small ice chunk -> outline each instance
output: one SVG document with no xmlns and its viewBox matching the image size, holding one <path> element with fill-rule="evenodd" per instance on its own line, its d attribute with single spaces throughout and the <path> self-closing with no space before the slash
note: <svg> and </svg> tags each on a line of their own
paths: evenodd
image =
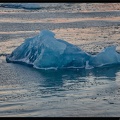
<svg viewBox="0 0 120 120">
<path fill-rule="evenodd" d="M 40 9 L 41 7 L 39 3 L 1 3 L 0 6 L 1 7 L 13 8 L 17 9 L 21 8 L 26 9 Z"/>
<path fill-rule="evenodd" d="M 89 63 L 91 66 L 98 67 L 111 64 L 119 64 L 120 62 L 120 54 L 116 52 L 116 46 L 109 46 L 107 47 L 102 51 L 96 55 L 91 56 L 90 61 L 89 59 Z"/>
</svg>

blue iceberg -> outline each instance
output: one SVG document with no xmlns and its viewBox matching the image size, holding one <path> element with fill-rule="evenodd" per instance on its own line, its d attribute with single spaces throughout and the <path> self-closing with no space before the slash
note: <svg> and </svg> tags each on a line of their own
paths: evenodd
<svg viewBox="0 0 120 120">
<path fill-rule="evenodd" d="M 23 43 L 14 50 L 11 54 L 6 57 L 6 61 L 9 62 L 18 63 L 22 64 L 22 63 L 30 65 L 38 69 L 55 69 L 60 68 L 58 69 L 65 68 L 83 68 L 90 69 L 96 67 L 100 67 L 106 65 L 112 64 L 116 64 L 120 63 L 120 54 L 117 53 L 115 49 L 115 46 L 111 46 L 106 48 L 101 52 L 96 55 L 91 55 L 85 52 L 78 47 L 63 40 L 55 38 L 55 34 L 52 32 L 47 30 L 43 30 L 37 35 L 31 38 L 26 39 L 24 43 Z"/>
<path fill-rule="evenodd" d="M 42 30 L 39 35 L 35 36 L 36 37 L 26 39 L 25 42 L 18 47 L 6 58 L 7 62 L 11 62 L 26 63 L 26 64 L 31 65 L 36 68 L 42 69 L 51 68 L 69 68 L 73 67 L 78 68 L 84 68 L 86 64 L 86 60 L 89 60 L 90 55 L 86 53 L 80 49 L 80 48 L 65 41 L 60 39 L 56 39 L 54 36 L 56 35 L 52 32 L 47 30 Z"/>
<path fill-rule="evenodd" d="M 12 8 L 21 9 L 21 8 L 26 9 L 41 9 L 41 6 L 37 3 L 2 3 L 1 2 L 0 7 Z"/>
<path fill-rule="evenodd" d="M 120 64 L 120 54 L 116 52 L 116 46 L 109 46 L 107 47 L 101 51 L 101 52 L 96 55 L 92 55 L 89 60 L 89 65 L 93 67 L 99 67 L 111 65 L 116 64 Z"/>
</svg>

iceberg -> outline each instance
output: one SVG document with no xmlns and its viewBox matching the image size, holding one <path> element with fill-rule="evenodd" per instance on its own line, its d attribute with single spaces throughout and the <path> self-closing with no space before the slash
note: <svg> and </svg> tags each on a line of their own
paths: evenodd
<svg viewBox="0 0 120 120">
<path fill-rule="evenodd" d="M 22 63 L 35 67 L 33 68 L 42 69 L 53 69 L 72 68 L 81 68 L 90 69 L 107 65 L 116 64 L 120 64 L 120 54 L 116 52 L 116 48 L 115 46 L 111 46 L 107 47 L 102 51 L 99 53 L 95 55 L 92 55 L 87 53 L 82 50 L 77 46 L 69 43 L 65 41 L 60 39 L 56 39 L 54 33 L 48 30 L 42 30 L 39 34 L 31 38 L 28 38 L 9 55 L 6 56 L 6 61 L 9 62 L 17 63 L 24 64 Z"/>
<path fill-rule="evenodd" d="M 41 9 L 41 6 L 37 3 L 2 3 L 1 2 L 0 7 L 12 8 L 21 9 L 21 8 L 26 9 Z"/>
<path fill-rule="evenodd" d="M 54 36 L 56 35 L 52 32 L 47 30 L 44 30 L 34 37 L 26 39 L 25 42 L 15 49 L 11 54 L 6 57 L 6 61 L 8 62 L 12 62 L 23 63 L 27 64 L 39 69 L 49 69 L 66 68 L 84 68 L 86 64 L 86 60 L 89 60 L 90 55 L 86 53 L 80 49 L 80 48 L 65 41 L 60 39 L 56 39 Z"/>
<path fill-rule="evenodd" d="M 111 65 L 116 64 L 120 64 L 120 54 L 116 52 L 116 46 L 109 46 L 105 48 L 101 51 L 101 52 L 96 55 L 91 56 L 89 60 L 88 64 L 93 67 L 99 67 Z"/>
</svg>

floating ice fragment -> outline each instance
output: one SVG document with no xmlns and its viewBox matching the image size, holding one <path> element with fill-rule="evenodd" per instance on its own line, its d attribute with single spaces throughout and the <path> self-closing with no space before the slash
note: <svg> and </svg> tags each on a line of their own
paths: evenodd
<svg viewBox="0 0 120 120">
<path fill-rule="evenodd" d="M 17 47 L 11 54 L 6 57 L 6 61 L 9 62 L 14 62 L 22 64 L 23 63 L 30 65 L 38 69 L 48 69 L 67 68 L 80 68 L 91 69 L 95 67 L 99 67 L 107 65 L 116 64 L 120 64 L 120 54 L 116 52 L 116 47 L 114 46 L 110 46 L 106 48 L 102 51 L 96 55 L 91 55 L 85 52 L 78 47 L 67 42 L 63 40 L 59 39 L 56 39 L 54 36 L 56 35 L 52 32 L 47 30 L 43 30 L 37 35 L 31 38 L 26 39 L 24 43 Z"/>
<path fill-rule="evenodd" d="M 13 8 L 20 9 L 18 8 L 29 9 L 40 9 L 41 8 L 40 4 L 36 3 L 1 3 L 0 6 L 1 7 Z"/>
<path fill-rule="evenodd" d="M 36 68 L 40 69 L 59 68 L 84 68 L 85 66 L 86 60 L 90 59 L 89 58 L 89 55 L 83 51 L 78 47 L 67 42 L 59 39 L 56 39 L 54 36 L 56 35 L 52 32 L 47 30 L 42 30 L 39 35 L 35 36 L 36 37 L 26 39 L 25 42 L 18 47 L 6 58 L 7 62 L 14 62 L 25 63 L 31 65 Z"/>
<path fill-rule="evenodd" d="M 89 61 L 89 65 L 93 66 L 94 67 L 100 67 L 106 65 L 116 64 L 120 64 L 120 54 L 116 52 L 116 46 L 109 46 L 107 47 L 102 51 L 96 55 L 91 56 Z"/>
</svg>

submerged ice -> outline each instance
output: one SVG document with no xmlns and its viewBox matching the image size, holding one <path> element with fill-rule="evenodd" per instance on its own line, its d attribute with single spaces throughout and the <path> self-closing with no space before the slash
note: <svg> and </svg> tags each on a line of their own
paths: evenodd
<svg viewBox="0 0 120 120">
<path fill-rule="evenodd" d="M 83 68 L 90 69 L 94 67 L 98 67 L 111 64 L 119 64 L 120 62 L 120 54 L 117 53 L 115 49 L 115 46 L 111 46 L 106 48 L 101 52 L 96 55 L 91 55 L 85 52 L 78 47 L 63 40 L 55 38 L 55 34 L 52 32 L 47 30 L 43 30 L 36 36 L 35 37 L 26 39 L 25 42 L 15 49 L 11 54 L 6 57 L 6 61 L 9 62 L 24 63 L 32 66 L 39 69 L 46 69 L 69 68 Z"/>
</svg>

